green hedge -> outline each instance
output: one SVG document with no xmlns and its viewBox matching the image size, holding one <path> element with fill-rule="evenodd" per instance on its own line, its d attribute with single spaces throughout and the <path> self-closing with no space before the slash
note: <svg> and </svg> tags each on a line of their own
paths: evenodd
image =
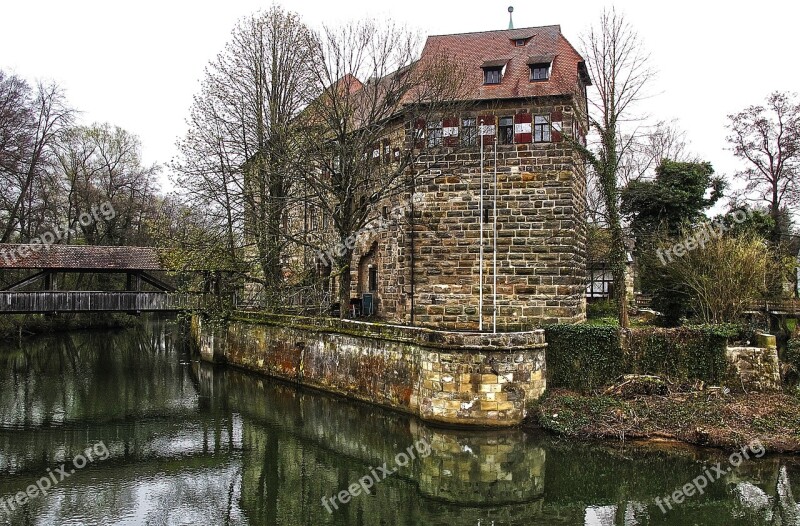
<svg viewBox="0 0 800 526">
<path fill-rule="evenodd" d="M 668 329 L 652 328 L 639 328 L 631 330 L 626 353 L 627 370 L 636 374 L 650 374 L 665 377 L 676 383 L 690 383 L 696 380 L 701 380 L 708 384 L 719 385 L 723 380 L 727 369 L 726 350 L 728 339 L 734 337 L 736 333 L 725 327 L 704 326 Z"/>
<path fill-rule="evenodd" d="M 548 326 L 545 331 L 547 344 L 546 359 L 547 380 L 548 386 L 565 388 L 583 391 L 591 391 L 601 387 L 624 372 L 624 359 L 620 344 L 620 332 L 618 328 L 610 326 L 556 324 Z"/>
<path fill-rule="evenodd" d="M 785 352 L 784 351 L 783 361 L 791 365 L 800 373 L 800 339 L 795 338 L 791 338 L 787 343 L 787 348 Z"/>
<path fill-rule="evenodd" d="M 625 340 L 621 338 L 622 331 L 614 327 L 586 325 L 553 325 L 546 328 L 548 386 L 590 392 L 609 384 L 623 374 L 650 374 L 665 377 L 675 383 L 686 384 L 698 380 L 717 385 L 723 380 L 727 367 L 725 355 L 728 340 L 737 333 L 729 327 L 719 326 L 701 326 L 673 329 L 651 328 L 634 328 L 629 331 Z M 622 343 L 627 340 L 624 350 Z"/>
</svg>

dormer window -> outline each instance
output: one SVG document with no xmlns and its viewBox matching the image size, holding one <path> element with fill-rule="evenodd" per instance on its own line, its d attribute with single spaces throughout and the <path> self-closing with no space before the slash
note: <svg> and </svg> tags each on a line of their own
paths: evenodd
<svg viewBox="0 0 800 526">
<path fill-rule="evenodd" d="M 484 85 L 495 85 L 501 83 L 505 68 L 508 61 L 507 59 L 497 60 L 487 61 L 483 63 L 482 68 L 484 72 Z"/>
<path fill-rule="evenodd" d="M 530 67 L 531 72 L 530 75 L 530 81 L 544 81 L 549 79 L 550 73 L 550 63 L 541 63 L 539 64 L 531 64 Z"/>
<path fill-rule="evenodd" d="M 515 47 L 525 47 L 534 36 L 535 35 L 531 33 L 523 34 L 518 33 L 511 38 L 510 41 Z"/>
<path fill-rule="evenodd" d="M 530 82 L 547 81 L 550 77 L 552 64 L 555 57 L 551 55 L 541 55 L 539 56 L 531 56 L 527 62 L 530 69 Z"/>
<path fill-rule="evenodd" d="M 502 77 L 502 68 L 484 68 L 484 84 L 500 84 Z"/>
</svg>

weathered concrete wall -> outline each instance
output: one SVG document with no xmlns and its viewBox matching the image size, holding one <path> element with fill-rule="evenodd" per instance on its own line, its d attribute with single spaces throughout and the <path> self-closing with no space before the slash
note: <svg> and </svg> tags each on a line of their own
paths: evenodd
<svg viewBox="0 0 800 526">
<path fill-rule="evenodd" d="M 223 327 L 212 327 L 195 317 L 193 327 L 203 360 L 223 361 L 246 369 L 368 402 L 412 413 L 424 420 L 445 424 L 499 427 L 516 425 L 523 420 L 527 403 L 540 397 L 545 388 L 545 347 L 543 331 L 491 335 L 373 324 L 344 320 L 301 318 L 277 316 L 240 317 Z"/>
</svg>

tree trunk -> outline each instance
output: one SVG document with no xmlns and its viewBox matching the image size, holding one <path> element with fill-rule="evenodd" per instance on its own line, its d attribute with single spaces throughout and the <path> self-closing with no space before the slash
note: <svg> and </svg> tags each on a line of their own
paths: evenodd
<svg viewBox="0 0 800 526">
<path fill-rule="evenodd" d="M 336 263 L 339 269 L 339 290 L 340 312 L 340 318 L 342 319 L 346 318 L 350 307 L 350 298 L 351 280 L 350 265 L 351 265 L 353 250 L 347 249 L 342 257 L 337 259 Z"/>
<path fill-rule="evenodd" d="M 617 302 L 618 306 L 618 319 L 621 328 L 629 328 L 627 288 L 626 278 L 627 256 L 625 249 L 622 228 L 617 225 L 612 227 L 611 267 L 614 286 L 614 298 Z"/>
<path fill-rule="evenodd" d="M 604 197 L 611 236 L 611 245 L 609 255 L 613 281 L 615 299 L 618 305 L 618 320 L 621 328 L 629 328 L 627 301 L 627 289 L 625 280 L 627 261 L 627 255 L 624 240 L 624 236 L 618 202 L 618 187 L 617 177 L 618 161 L 616 135 L 616 124 L 612 122 L 602 135 L 603 147 L 605 154 L 601 163 L 596 165 Z"/>
</svg>

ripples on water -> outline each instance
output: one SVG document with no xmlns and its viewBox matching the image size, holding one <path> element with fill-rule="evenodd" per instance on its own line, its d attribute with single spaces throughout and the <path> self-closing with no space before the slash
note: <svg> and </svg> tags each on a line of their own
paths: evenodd
<svg viewBox="0 0 800 526">
<path fill-rule="evenodd" d="M 175 322 L 154 321 L 139 329 L 111 332 L 89 332 L 38 338 L 0 349 L 0 499 L 9 497 L 100 441 L 111 452 L 108 460 L 97 460 L 11 514 L 0 513 L 0 524 L 41 525 L 375 525 L 489 526 L 514 525 L 743 525 L 799 525 L 800 461 L 793 457 L 770 457 L 746 463 L 664 515 L 653 500 L 673 492 L 725 457 L 717 451 L 677 448 L 645 451 L 566 441 L 520 431 L 474 432 L 434 429 L 401 414 L 349 402 L 242 373 L 200 364 L 188 353 Z M 431 456 L 416 459 L 330 515 L 320 503 L 358 480 L 421 439 L 432 447 Z"/>
</svg>

